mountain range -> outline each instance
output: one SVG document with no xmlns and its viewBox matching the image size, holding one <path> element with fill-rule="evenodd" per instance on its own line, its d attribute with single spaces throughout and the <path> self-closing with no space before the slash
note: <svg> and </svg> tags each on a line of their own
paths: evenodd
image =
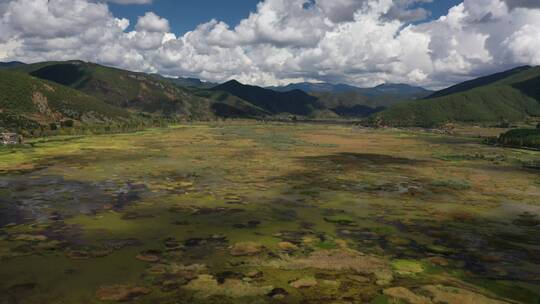
<svg viewBox="0 0 540 304">
<path fill-rule="evenodd" d="M 169 78 L 158 75 L 133 72 L 82 61 L 70 61 L 27 64 L 19 62 L 0 63 L 0 127 L 6 129 L 35 128 L 69 119 L 74 120 L 76 125 L 123 123 L 141 119 L 141 117 L 177 119 L 214 119 L 220 117 L 260 118 L 293 115 L 314 119 L 323 118 L 337 119 L 341 117 L 361 119 L 367 117 L 366 122 L 373 125 L 432 127 L 451 122 L 484 123 L 503 120 L 518 121 L 530 116 L 540 116 L 540 67 L 521 67 L 468 81 L 436 92 L 404 84 L 385 84 L 370 88 L 360 88 L 343 84 L 315 83 L 301 83 L 278 87 L 266 88 L 243 84 L 235 80 L 220 84 L 209 83 L 193 78 Z"/>
<path fill-rule="evenodd" d="M 25 63 L 17 61 L 13 61 L 9 62 L 0 62 L 0 69 L 7 69 L 19 66 L 25 65 Z"/>
<path fill-rule="evenodd" d="M 320 103 L 325 107 L 340 116 L 357 118 L 361 117 L 365 117 L 383 110 L 392 105 L 405 101 L 423 98 L 433 93 L 433 92 L 420 87 L 411 86 L 406 84 L 398 84 L 388 83 L 369 88 L 361 88 L 345 84 L 317 83 L 302 82 L 279 87 L 267 87 L 270 89 L 280 92 L 285 92 L 295 90 L 301 90 L 317 98 Z"/>
<path fill-rule="evenodd" d="M 388 95 L 400 96 L 408 98 L 418 98 L 427 96 L 434 92 L 420 87 L 413 86 L 406 84 L 400 84 L 388 83 L 369 88 L 361 88 L 345 84 L 315 83 L 304 82 L 302 83 L 298 83 L 281 86 L 267 87 L 270 89 L 281 92 L 285 92 L 293 90 L 301 90 L 308 93 L 340 93 L 355 92 L 370 97 L 374 97 Z"/>
</svg>

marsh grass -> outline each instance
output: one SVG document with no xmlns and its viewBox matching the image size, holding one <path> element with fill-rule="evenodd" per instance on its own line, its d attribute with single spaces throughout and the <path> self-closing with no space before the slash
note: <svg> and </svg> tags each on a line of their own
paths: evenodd
<svg viewBox="0 0 540 304">
<path fill-rule="evenodd" d="M 395 130 L 360 130 L 353 127 L 300 124 L 257 124 L 250 121 L 213 124 L 193 124 L 126 134 L 102 136 L 67 136 L 33 140 L 31 145 L 0 150 L 0 198 L 3 227 L 0 231 L 0 303 L 100 303 L 95 294 L 100 287 L 117 285 L 144 286 L 152 292 L 135 300 L 140 303 L 274 303 L 276 293 L 283 303 L 325 303 L 330 302 L 395 303 L 395 299 L 382 294 L 386 288 L 403 286 L 415 292 L 429 284 L 459 287 L 495 299 L 534 304 L 540 299 L 536 278 L 540 275 L 538 209 L 539 175 L 517 164 L 537 160 L 538 152 L 483 146 L 480 139 L 447 139 L 443 136 Z M 229 252 L 236 243 L 256 243 L 257 253 L 233 256 Z M 334 268 L 329 264 L 333 256 L 346 257 L 352 268 Z M 289 284 L 304 278 L 316 279 L 318 285 L 296 289 Z M 313 267 L 291 269 L 282 265 L 294 265 L 307 260 Z M 374 258 L 377 267 L 362 262 Z M 291 243 L 286 251 L 279 245 L 284 242 Z M 266 293 L 268 285 L 278 289 Z M 441 155 L 462 155 L 441 159 Z"/>
</svg>

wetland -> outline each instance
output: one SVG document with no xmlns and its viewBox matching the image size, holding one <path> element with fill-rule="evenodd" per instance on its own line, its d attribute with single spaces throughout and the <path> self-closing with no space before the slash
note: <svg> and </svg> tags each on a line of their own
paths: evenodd
<svg viewBox="0 0 540 304">
<path fill-rule="evenodd" d="M 540 303 L 540 172 L 523 165 L 540 159 L 540 152 L 483 145 L 481 139 L 470 134 L 452 135 L 397 129 L 366 129 L 345 125 L 230 122 L 182 125 L 133 133 L 95 136 L 61 136 L 30 140 L 25 146 L 0 147 L 0 303 L 306 303 L 461 303 Z"/>
</svg>

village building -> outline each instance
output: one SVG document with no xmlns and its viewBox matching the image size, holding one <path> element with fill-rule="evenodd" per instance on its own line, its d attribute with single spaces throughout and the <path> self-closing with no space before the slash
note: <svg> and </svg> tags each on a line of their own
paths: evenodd
<svg viewBox="0 0 540 304">
<path fill-rule="evenodd" d="M 7 145 L 14 144 L 18 144 L 22 143 L 22 136 L 21 136 L 16 133 L 0 133 L 0 144 Z"/>
</svg>

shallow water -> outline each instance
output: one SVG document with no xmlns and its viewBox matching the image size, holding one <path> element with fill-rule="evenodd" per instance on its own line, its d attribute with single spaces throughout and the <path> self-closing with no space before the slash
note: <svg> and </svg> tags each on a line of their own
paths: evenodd
<svg viewBox="0 0 540 304">
<path fill-rule="evenodd" d="M 0 149 L 0 303 L 105 303 L 128 300 L 137 303 L 371 303 L 537 303 L 540 299 L 540 173 L 524 169 L 521 164 L 540 157 L 539 153 L 482 146 L 478 139 L 388 130 L 364 130 L 343 126 L 234 123 L 185 126 L 119 135 L 40 139 L 33 147 Z"/>
</svg>

